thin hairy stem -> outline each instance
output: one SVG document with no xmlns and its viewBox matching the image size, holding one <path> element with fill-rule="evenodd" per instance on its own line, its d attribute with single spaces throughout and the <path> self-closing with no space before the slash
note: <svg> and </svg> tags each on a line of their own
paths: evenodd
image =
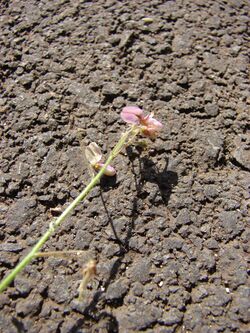
<svg viewBox="0 0 250 333">
<path fill-rule="evenodd" d="M 72 203 L 63 211 L 61 215 L 50 223 L 47 231 L 43 234 L 39 240 L 31 250 L 11 272 L 1 281 L 0 286 L 0 293 L 4 291 L 21 271 L 31 262 L 33 258 L 37 257 L 37 254 L 42 247 L 45 243 L 62 223 L 72 212 L 80 203 L 90 192 L 99 182 L 107 167 L 111 162 L 120 152 L 125 145 L 130 135 L 134 136 L 135 130 L 133 126 L 131 129 L 121 135 L 121 137 L 109 155 L 105 163 L 98 173 L 93 177 L 89 183 Z"/>
</svg>

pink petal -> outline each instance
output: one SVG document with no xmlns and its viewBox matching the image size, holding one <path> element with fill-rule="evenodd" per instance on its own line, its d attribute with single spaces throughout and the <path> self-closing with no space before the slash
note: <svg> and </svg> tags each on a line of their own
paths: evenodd
<svg viewBox="0 0 250 333">
<path fill-rule="evenodd" d="M 158 134 L 158 132 L 162 129 L 163 125 L 163 124 L 154 118 L 153 117 L 152 115 L 148 115 L 144 117 L 142 117 L 141 122 L 143 126 L 142 128 L 142 132 L 145 136 L 150 137 L 155 139 Z"/>
<path fill-rule="evenodd" d="M 150 115 L 145 116 L 142 120 L 142 123 L 146 126 L 151 129 L 154 129 L 156 131 L 160 131 L 162 129 L 163 125 L 162 123 L 154 118 Z"/>
<path fill-rule="evenodd" d="M 122 112 L 129 113 L 139 116 L 143 114 L 143 110 L 136 106 L 127 106 L 123 108 Z"/>
<path fill-rule="evenodd" d="M 116 174 L 116 170 L 112 166 L 108 165 L 105 170 L 104 173 L 107 176 L 114 176 Z M 96 166 L 96 167 L 99 171 L 104 165 L 104 163 L 98 163 Z"/>
<path fill-rule="evenodd" d="M 128 107 L 124 107 L 121 113 L 121 118 L 126 122 L 132 124 L 139 125 L 140 121 L 140 117 L 143 113 L 143 110 L 136 106 L 126 106 Z"/>
<path fill-rule="evenodd" d="M 159 121 L 153 118 L 152 117 L 149 124 L 150 128 L 151 126 L 155 128 L 157 128 L 157 130 L 160 130 L 163 126 L 163 124 Z"/>
<path fill-rule="evenodd" d="M 121 112 L 121 118 L 126 122 L 132 124 L 139 125 L 140 121 L 141 120 L 137 117 L 139 116 L 133 115 L 135 114 L 125 112 Z"/>
</svg>

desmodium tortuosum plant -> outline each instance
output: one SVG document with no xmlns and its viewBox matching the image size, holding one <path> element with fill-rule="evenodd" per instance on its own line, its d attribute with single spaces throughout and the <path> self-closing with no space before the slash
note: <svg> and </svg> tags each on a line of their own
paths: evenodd
<svg viewBox="0 0 250 333">
<path fill-rule="evenodd" d="M 110 164 L 121 151 L 126 146 L 133 143 L 134 138 L 139 134 L 141 134 L 150 138 L 155 138 L 163 126 L 160 122 L 153 117 L 153 114 L 148 115 L 144 115 L 143 110 L 135 106 L 126 106 L 121 113 L 121 118 L 130 125 L 129 129 L 124 133 L 122 133 L 119 140 L 110 153 L 105 163 L 102 160 L 102 154 L 100 149 L 97 144 L 92 142 L 86 149 L 85 152 L 86 157 L 91 166 L 96 171 L 89 183 L 72 203 L 68 205 L 61 215 L 50 223 L 48 229 L 41 237 L 31 250 L 0 283 L 0 292 L 4 291 L 21 271 L 30 263 L 32 259 L 37 257 L 37 254 L 42 247 L 49 238 L 62 223 L 72 212 L 77 205 L 83 200 L 84 200 L 89 193 L 99 182 L 103 175 L 114 176 L 116 172 L 114 168 Z"/>
</svg>

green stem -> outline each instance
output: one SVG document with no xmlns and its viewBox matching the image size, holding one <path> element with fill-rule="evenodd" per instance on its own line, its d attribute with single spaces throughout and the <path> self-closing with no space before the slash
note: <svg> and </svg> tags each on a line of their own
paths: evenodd
<svg viewBox="0 0 250 333">
<path fill-rule="evenodd" d="M 123 134 L 116 145 L 111 152 L 107 160 L 101 169 L 85 188 L 78 196 L 63 212 L 58 218 L 50 223 L 49 228 L 42 236 L 36 244 L 32 249 L 12 271 L 1 281 L 0 286 L 0 293 L 4 291 L 21 271 L 28 265 L 48 239 L 67 217 L 71 214 L 74 209 L 89 193 L 99 182 L 100 179 L 104 173 L 106 168 L 111 162 L 119 153 L 125 144 L 129 136 L 135 132 L 133 126 L 131 129 Z"/>
</svg>

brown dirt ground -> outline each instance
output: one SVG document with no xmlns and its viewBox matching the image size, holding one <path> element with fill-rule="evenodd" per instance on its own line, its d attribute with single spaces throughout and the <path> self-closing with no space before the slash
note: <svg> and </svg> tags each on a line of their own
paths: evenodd
<svg viewBox="0 0 250 333">
<path fill-rule="evenodd" d="M 249 17 L 249 2 L 242 0 L 180 0 L 172 1 L 150 0 L 128 1 L 98 0 L 94 1 L 38 0 L 17 1 L 11 0 L 0 3 L 0 65 L 1 77 L 0 100 L 0 253 L 0 277 L 7 274 L 47 228 L 56 208 L 61 210 L 76 197 L 88 180 L 80 143 L 97 142 L 107 154 L 126 127 L 118 115 L 124 105 L 135 104 L 156 115 L 165 125 L 161 135 L 142 152 L 138 147 L 131 147 L 114 162 L 118 172 L 116 179 L 103 181 L 48 242 L 42 250 L 86 250 L 86 257 L 77 259 L 51 258 L 34 260 L 0 298 L 0 332 L 58 333 L 113 332 L 207 333 L 228 332 L 246 333 L 249 321 L 249 295 L 247 261 L 249 230 L 247 224 L 249 192 L 250 146 L 248 109 L 250 101 L 247 46 Z M 76 300 L 77 291 L 85 258 L 95 258 L 98 262 L 96 279 L 89 284 L 83 303 Z"/>
</svg>

